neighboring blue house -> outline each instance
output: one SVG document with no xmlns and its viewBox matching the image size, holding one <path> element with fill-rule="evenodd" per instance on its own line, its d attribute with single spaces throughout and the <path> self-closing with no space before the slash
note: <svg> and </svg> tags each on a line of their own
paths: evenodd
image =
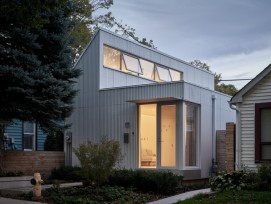
<svg viewBox="0 0 271 204">
<path fill-rule="evenodd" d="M 35 123 L 16 121 L 15 123 L 5 128 L 4 147 L 3 145 L 2 149 L 9 150 L 15 150 L 34 151 L 44 151 L 44 145 L 47 135 L 47 134 L 42 131 Z"/>
</svg>

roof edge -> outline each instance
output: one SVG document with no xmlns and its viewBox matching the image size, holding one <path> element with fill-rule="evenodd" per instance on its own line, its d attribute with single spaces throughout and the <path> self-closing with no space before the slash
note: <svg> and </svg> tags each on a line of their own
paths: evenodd
<svg viewBox="0 0 271 204">
<path fill-rule="evenodd" d="M 240 90 L 231 98 L 230 103 L 234 104 L 239 103 L 243 101 L 243 96 L 249 91 L 268 74 L 271 72 L 271 64 L 269 64 L 265 69 L 260 72 L 260 73 L 249 82 Z"/>
</svg>

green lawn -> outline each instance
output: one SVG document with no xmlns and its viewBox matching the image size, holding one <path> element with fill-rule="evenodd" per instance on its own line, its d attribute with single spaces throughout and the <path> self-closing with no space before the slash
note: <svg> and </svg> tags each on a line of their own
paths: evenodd
<svg viewBox="0 0 271 204">
<path fill-rule="evenodd" d="M 200 194 L 190 199 L 183 201 L 178 202 L 178 204 L 213 204 L 217 203 L 238 204 L 266 204 L 270 203 L 271 204 L 271 192 L 266 192 L 248 191 L 242 190 L 240 191 L 230 191 L 217 193 L 208 195 L 209 194 Z"/>
</svg>

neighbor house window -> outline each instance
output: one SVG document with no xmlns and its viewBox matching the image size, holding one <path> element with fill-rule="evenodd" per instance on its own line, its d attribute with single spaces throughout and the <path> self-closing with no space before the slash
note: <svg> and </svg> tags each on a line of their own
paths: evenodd
<svg viewBox="0 0 271 204">
<path fill-rule="evenodd" d="M 261 103 L 255 105 L 255 160 L 256 162 L 265 161 L 271 161 L 271 103 Z"/>
<path fill-rule="evenodd" d="M 154 63 L 135 56 L 121 51 L 108 46 L 104 45 L 103 62 L 104 67 L 109 68 L 115 69 L 123 72 L 135 75 L 141 77 L 159 82 L 163 82 L 178 81 L 182 80 L 183 76 L 182 72 L 158 65 Z"/>
<path fill-rule="evenodd" d="M 105 67 L 111 68 L 115 69 L 120 70 L 120 55 L 121 55 L 120 51 L 117 50 L 107 46 L 104 46 L 104 59 L 103 57 L 104 62 L 103 63 Z"/>
<path fill-rule="evenodd" d="M 34 150 L 35 148 L 35 141 L 34 143 L 35 139 L 35 123 L 27 122 L 23 122 L 23 145 L 24 150 Z"/>
<path fill-rule="evenodd" d="M 188 166 L 197 166 L 197 150 L 198 142 L 197 129 L 198 123 L 197 125 L 198 106 L 194 104 L 186 104 L 186 136 L 185 141 L 186 139 L 185 148 L 185 165 Z"/>
</svg>

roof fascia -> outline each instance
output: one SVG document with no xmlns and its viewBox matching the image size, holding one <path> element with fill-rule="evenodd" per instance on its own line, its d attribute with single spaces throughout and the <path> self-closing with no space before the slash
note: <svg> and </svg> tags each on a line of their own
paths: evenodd
<svg viewBox="0 0 271 204">
<path fill-rule="evenodd" d="M 248 83 L 238 92 L 232 97 L 230 103 L 235 104 L 235 103 L 239 103 L 243 101 L 243 96 L 249 91 L 268 74 L 271 72 L 271 65 L 270 63 L 267 67 L 254 78 Z"/>
</svg>

